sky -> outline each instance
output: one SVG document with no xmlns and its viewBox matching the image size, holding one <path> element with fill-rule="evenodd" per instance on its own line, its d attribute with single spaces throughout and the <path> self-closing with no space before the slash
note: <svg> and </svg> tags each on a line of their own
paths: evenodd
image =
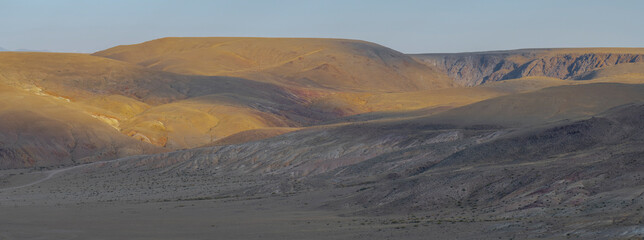
<svg viewBox="0 0 644 240">
<path fill-rule="evenodd" d="M 463 52 L 527 48 L 571 47 L 644 47 L 644 0 L 470 0 L 420 1 L 408 0 L 321 0 L 317 1 L 297 0 L 254 1 L 248 0 L 224 1 L 174 0 L 0 0 L 0 47 L 13 50 L 20 49 L 43 50 L 58 52 L 93 52 L 124 44 L 133 44 L 164 37 L 226 36 L 245 37 L 298 37 L 358 39 L 377 43 L 405 53 Z"/>
</svg>

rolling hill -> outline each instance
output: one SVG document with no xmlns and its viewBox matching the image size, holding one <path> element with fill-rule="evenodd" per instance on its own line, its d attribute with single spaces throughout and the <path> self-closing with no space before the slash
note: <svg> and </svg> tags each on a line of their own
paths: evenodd
<svg viewBox="0 0 644 240">
<path fill-rule="evenodd" d="M 165 150 L 152 145 L 129 138 L 101 120 L 99 115 L 93 115 L 80 110 L 82 108 L 61 98 L 44 95 L 34 95 L 29 92 L 0 84 L 0 119 L 2 123 L 0 130 L 0 169 L 29 167 L 34 168 L 42 168 L 78 164 L 142 154 L 157 153 Z"/>
<path fill-rule="evenodd" d="M 91 55 L 59 53 L 30 53 L 8 52 L 0 54 L 0 83 L 36 96 L 47 96 L 58 99 L 75 112 L 100 121 L 130 138 L 170 150 L 253 141 L 314 125 L 382 119 L 399 119 L 432 115 L 473 103 L 510 94 L 534 91 L 547 87 L 605 82 L 642 83 L 644 78 L 639 72 L 640 49 L 547 49 L 440 55 L 406 55 L 376 44 L 354 40 L 328 39 L 215 38 L 164 38 L 139 44 L 115 47 Z M 477 87 L 454 87 L 449 75 L 457 85 L 470 85 L 458 81 L 483 82 L 482 78 L 502 73 L 504 64 L 515 66 L 512 70 Z M 459 122 L 471 118 L 449 111 L 441 115 L 444 121 Z M 541 111 L 526 117 L 535 123 L 548 118 Z M 539 61 L 548 63 L 529 73 L 517 74 Z M 503 122 L 514 118 L 498 115 L 491 123 Z M 496 104 L 502 107 L 519 100 L 500 100 Z M 473 64 L 471 56 L 478 56 L 480 65 Z M 498 114 L 489 109 L 479 111 L 483 114 Z M 515 75 L 523 78 L 498 81 Z M 554 109 L 560 108 L 560 102 L 552 102 Z M 583 81 L 567 81 L 572 76 Z M 565 73 L 573 67 L 578 70 Z M 460 75 L 453 74 L 457 69 Z"/>
<path fill-rule="evenodd" d="M 122 134 L 118 139 L 130 144 L 131 139 L 173 149 L 199 146 L 241 131 L 258 128 L 307 124 L 320 118 L 324 118 L 324 114 L 311 111 L 304 107 L 304 102 L 282 88 L 268 84 L 236 78 L 220 77 L 188 76 L 152 70 L 123 62 L 81 54 L 51 53 L 29 53 L 8 52 L 0 54 L 0 83 L 6 86 L 5 93 L 16 92 L 20 97 L 38 99 L 46 97 L 57 101 L 58 113 L 51 112 L 43 117 L 67 121 L 77 118 L 80 123 L 87 123 L 86 118 L 101 122 L 105 125 L 89 124 L 83 127 L 90 133 L 95 128 L 104 130 L 105 126 Z M 34 117 L 13 119 L 13 114 L 4 114 L 5 121 L 41 121 Z M 3 109 L 10 111 L 14 107 L 9 99 L 3 103 Z M 27 155 L 17 155 L 15 161 L 26 161 L 31 157 Z M 70 164 L 69 159 L 58 163 L 52 159 L 52 164 Z M 46 150 L 35 150 L 31 152 L 42 151 L 40 155 L 48 155 Z M 195 121 L 199 121 L 200 128 L 193 128 Z M 52 136 L 42 135 L 43 142 Z M 38 148 L 36 141 L 32 141 L 34 150 Z M 96 145 L 117 143 L 100 142 Z M 24 106 L 24 110 L 34 107 Z M 131 154 L 146 153 L 139 151 Z M 111 154 L 112 157 L 123 156 Z"/>
<path fill-rule="evenodd" d="M 299 39 L 277 38 L 164 38 L 139 44 L 116 47 L 92 54 L 132 63 L 154 69 L 184 74 L 216 76 L 233 76 L 290 86 L 319 89 L 329 89 L 339 91 L 369 91 L 374 92 L 409 91 L 442 88 L 453 86 L 450 80 L 441 72 L 433 68 L 426 66 L 399 52 L 376 44 L 362 41 L 337 39 Z"/>
</svg>

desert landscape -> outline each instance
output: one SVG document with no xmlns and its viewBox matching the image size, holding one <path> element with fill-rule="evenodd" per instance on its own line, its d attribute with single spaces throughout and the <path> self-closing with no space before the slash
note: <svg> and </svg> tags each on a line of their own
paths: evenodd
<svg viewBox="0 0 644 240">
<path fill-rule="evenodd" d="M 133 44 L 115 45 L 86 53 L 0 48 L 0 240 L 9 239 L 644 239 L 644 48 L 622 47 L 531 48 L 453 53 L 408 53 L 372 41 L 343 38 L 261 37 L 191 37 L 157 37 Z M 233 21 L 222 25 L 245 26 Z"/>
<path fill-rule="evenodd" d="M 370 42 L 334 39 L 211 38 L 165 38 L 134 45 L 120 46 L 91 54 L 0 52 L 2 115 L 0 178 L 0 238 L 7 239 L 107 239 L 132 237 L 142 239 L 278 238 L 426 239 L 429 233 L 436 238 L 537 238 L 638 238 L 644 234 L 644 121 L 644 49 L 610 48 L 586 49 L 534 49 L 476 53 L 407 55 Z"/>
</svg>

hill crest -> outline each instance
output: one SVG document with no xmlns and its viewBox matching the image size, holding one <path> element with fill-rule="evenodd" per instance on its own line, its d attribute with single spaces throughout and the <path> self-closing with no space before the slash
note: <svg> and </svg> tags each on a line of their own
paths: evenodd
<svg viewBox="0 0 644 240">
<path fill-rule="evenodd" d="M 258 81 L 298 87 L 350 91 L 369 91 L 388 92 L 413 91 L 448 87 L 453 86 L 447 76 L 435 68 L 424 65 L 404 54 L 377 44 L 358 40 L 333 39 L 295 38 L 205 38 L 164 38 L 133 45 L 124 45 L 97 52 L 92 55 L 124 61 L 159 70 L 185 74 L 241 77 Z"/>
</svg>

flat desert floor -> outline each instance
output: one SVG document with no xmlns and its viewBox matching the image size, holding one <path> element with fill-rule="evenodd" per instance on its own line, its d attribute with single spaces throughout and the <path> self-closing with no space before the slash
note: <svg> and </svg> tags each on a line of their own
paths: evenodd
<svg viewBox="0 0 644 240">
<path fill-rule="evenodd" d="M 461 239 L 470 238 L 507 239 L 510 235 L 518 239 L 527 237 L 513 233 L 531 228 L 522 221 L 510 220 L 471 222 L 442 220 L 428 213 L 400 215 L 358 215 L 351 211 L 329 207 L 325 202 L 330 199 L 338 199 L 357 190 L 351 187 L 332 190 L 306 192 L 287 195 L 249 198 L 235 197 L 216 199 L 121 201 L 88 201 L 73 198 L 82 194 L 71 191 L 64 194 L 68 199 L 61 199 L 56 195 L 46 194 L 50 186 L 66 175 L 66 171 L 35 172 L 20 170 L 0 171 L 0 239 L 429 239 Z"/>
</svg>

